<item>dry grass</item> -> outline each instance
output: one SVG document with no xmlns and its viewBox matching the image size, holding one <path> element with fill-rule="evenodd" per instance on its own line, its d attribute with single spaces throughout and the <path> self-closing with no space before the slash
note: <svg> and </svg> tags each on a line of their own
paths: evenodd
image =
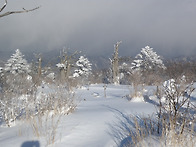
<svg viewBox="0 0 196 147">
<path fill-rule="evenodd" d="M 49 111 L 46 115 L 42 116 L 43 115 L 38 115 L 33 117 L 29 120 L 30 122 L 31 127 L 33 131 L 34 136 L 40 138 L 45 138 L 46 142 L 47 145 L 54 144 L 55 141 L 57 136 L 57 129 L 62 115 L 55 115 L 50 112 Z"/>
<path fill-rule="evenodd" d="M 191 107 L 191 102 L 190 100 L 191 94 L 194 90 L 191 84 L 187 86 L 183 83 L 174 83 L 174 87 L 173 89 L 166 87 L 167 89 L 161 92 L 158 89 L 157 96 L 160 100 L 158 108 L 159 112 L 157 112 L 157 119 L 147 118 L 138 119 L 134 118 L 135 130 L 130 135 L 132 139 L 131 146 L 151 146 L 174 147 L 182 147 L 186 146 L 188 147 L 192 147 L 196 146 L 196 138 L 195 121 L 194 114 L 189 110 L 195 111 L 195 107 Z M 159 142 L 155 144 L 157 145 L 149 144 L 149 140 L 151 141 L 156 138 L 154 142 Z M 161 97 L 166 96 L 166 101 L 161 103 Z"/>
<path fill-rule="evenodd" d="M 134 128 L 129 134 L 131 138 L 131 141 L 129 142 L 129 146 L 140 147 L 147 147 L 147 146 L 151 147 L 155 147 L 159 146 L 164 147 L 182 147 L 186 146 L 188 147 L 192 147 L 196 146 L 196 133 L 194 129 L 194 124 L 193 122 L 189 129 L 187 127 L 185 132 L 181 133 L 173 127 L 172 128 L 172 123 L 169 127 L 167 123 L 166 127 L 164 124 L 165 122 L 164 118 L 161 123 L 162 123 L 161 133 L 159 134 L 158 135 L 157 130 L 158 126 L 156 121 L 149 117 L 150 118 L 145 118 L 139 119 L 135 117 L 134 119 Z M 180 125 L 183 126 L 183 125 L 184 124 Z"/>
</svg>

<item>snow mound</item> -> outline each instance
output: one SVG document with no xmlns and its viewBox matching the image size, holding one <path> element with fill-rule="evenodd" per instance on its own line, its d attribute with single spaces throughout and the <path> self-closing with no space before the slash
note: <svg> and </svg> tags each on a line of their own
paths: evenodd
<svg viewBox="0 0 196 147">
<path fill-rule="evenodd" d="M 134 97 L 129 101 L 134 102 L 144 102 L 144 97 L 140 96 L 142 97 Z"/>
</svg>

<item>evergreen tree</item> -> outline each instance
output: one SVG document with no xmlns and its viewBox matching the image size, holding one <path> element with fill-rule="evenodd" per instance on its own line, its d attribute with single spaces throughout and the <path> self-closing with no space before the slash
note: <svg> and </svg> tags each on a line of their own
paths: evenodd
<svg viewBox="0 0 196 147">
<path fill-rule="evenodd" d="M 146 48 L 142 48 L 141 52 L 134 58 L 136 58 L 132 63 L 132 67 L 131 67 L 133 71 L 138 71 L 142 72 L 149 71 L 155 71 L 159 68 L 160 69 L 164 69 L 166 68 L 164 64 L 163 65 L 163 61 L 160 59 L 160 55 L 159 57 L 156 52 L 153 51 L 153 48 L 151 48 L 148 46 L 144 47 Z"/>
<path fill-rule="evenodd" d="M 73 77 L 77 77 L 81 76 L 88 77 L 91 73 L 92 68 L 91 67 L 92 64 L 90 63 L 88 59 L 83 56 L 80 56 L 79 60 L 76 62 L 77 69 L 74 71 Z"/>
<path fill-rule="evenodd" d="M 10 126 L 10 123 L 15 121 L 17 117 L 21 117 L 19 116 L 25 111 L 24 109 L 28 104 L 30 97 L 29 96 L 32 91 L 32 77 L 29 75 L 30 71 L 30 67 L 29 65 L 22 54 L 18 48 L 13 55 L 8 60 L 3 69 L 4 70 L 5 84 L 3 87 L 3 94 L 1 100 L 0 111 L 3 118 L 7 125 Z"/>
<path fill-rule="evenodd" d="M 30 72 L 30 67 L 26 60 L 27 59 L 22 58 L 25 56 L 23 55 L 22 54 L 18 48 L 15 52 L 7 62 L 5 65 L 5 68 L 4 69 L 6 73 L 10 73 L 15 75 L 22 74 L 26 74 Z"/>
<path fill-rule="evenodd" d="M 26 60 L 18 48 L 15 52 L 7 62 L 5 65 L 4 69 L 5 77 L 6 81 L 5 79 L 6 86 L 5 87 L 8 91 L 13 92 L 16 96 L 16 93 L 20 95 L 29 91 L 29 88 L 32 81 L 32 77 L 30 75 L 29 77 L 30 70 L 31 72 L 30 67 Z"/>
</svg>

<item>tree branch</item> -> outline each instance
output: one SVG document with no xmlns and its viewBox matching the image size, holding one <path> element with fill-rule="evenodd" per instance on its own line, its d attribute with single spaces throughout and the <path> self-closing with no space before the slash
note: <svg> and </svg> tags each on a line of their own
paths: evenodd
<svg viewBox="0 0 196 147">
<path fill-rule="evenodd" d="M 33 11 L 40 8 L 40 6 L 32 9 L 26 10 L 28 9 L 23 8 L 23 10 L 19 11 L 9 11 L 5 13 L 1 14 L 0 13 L 0 18 L 3 17 L 13 14 L 20 13 L 26 13 L 32 11 Z M 1 13 L 7 5 L 7 0 L 5 0 L 5 4 L 3 6 L 0 10 Z"/>
<path fill-rule="evenodd" d="M 5 0 L 5 3 L 0 10 L 1 13 L 6 6 L 7 6 L 7 0 Z"/>
</svg>

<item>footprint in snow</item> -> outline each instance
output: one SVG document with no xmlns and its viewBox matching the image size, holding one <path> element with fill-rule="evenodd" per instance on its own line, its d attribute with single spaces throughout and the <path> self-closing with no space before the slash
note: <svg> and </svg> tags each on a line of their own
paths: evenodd
<svg viewBox="0 0 196 147">
<path fill-rule="evenodd" d="M 95 92 L 94 91 L 91 95 L 95 97 L 99 97 L 99 93 Z"/>
</svg>

